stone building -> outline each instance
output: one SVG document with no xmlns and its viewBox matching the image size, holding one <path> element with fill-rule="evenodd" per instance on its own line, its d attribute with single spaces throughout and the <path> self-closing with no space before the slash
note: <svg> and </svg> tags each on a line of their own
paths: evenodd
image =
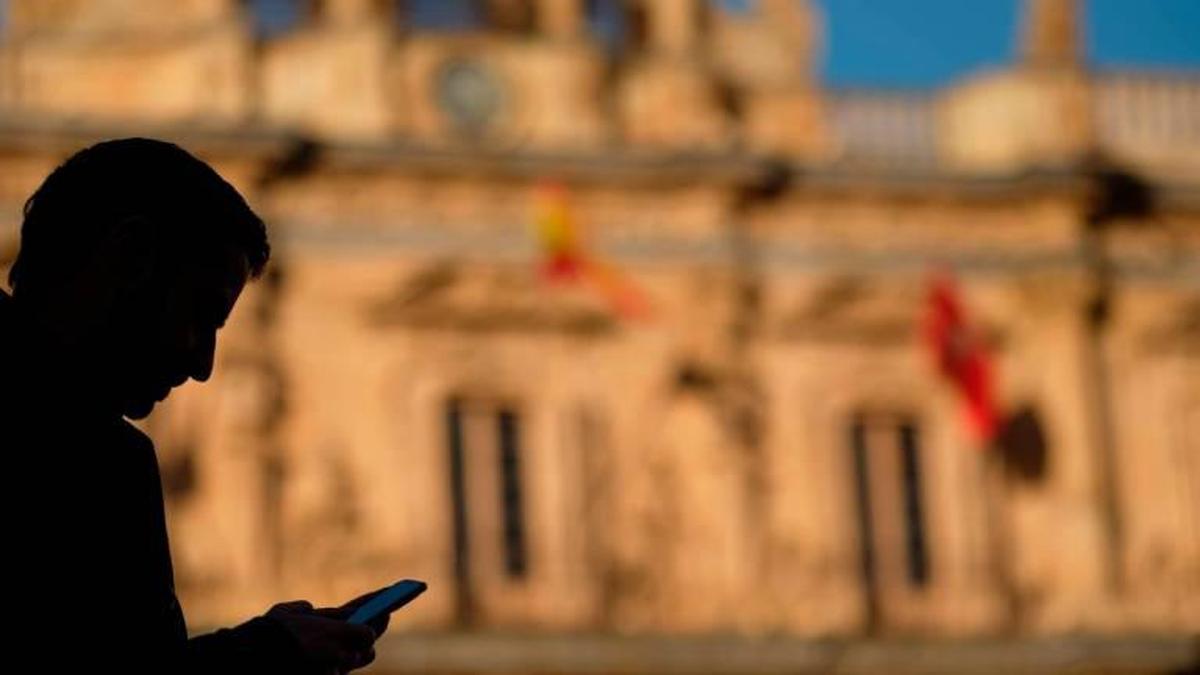
<svg viewBox="0 0 1200 675">
<path fill-rule="evenodd" d="M 829 91 L 814 75 L 821 20 L 802 0 L 502 0 L 466 1 L 8 0 L 0 61 L 0 266 L 15 252 L 22 201 L 65 155 L 99 138 L 139 134 L 174 139 L 214 163 L 269 221 L 276 252 L 269 276 L 248 290 L 224 333 L 214 381 L 184 386 L 147 421 L 162 463 L 181 598 L 193 625 L 233 622 L 286 597 L 333 603 L 404 575 L 429 580 L 432 591 L 392 620 L 396 637 L 381 647 L 382 666 L 440 671 L 918 672 L 1049 671 L 1083 663 L 1108 672 L 1166 672 L 1198 656 L 1192 637 L 1200 630 L 1200 78 L 1196 73 L 1097 72 L 1084 66 L 1078 43 L 1080 2 L 1027 0 L 1016 62 L 935 92 Z M 1013 421 L 1002 447 L 979 448 L 962 425 L 959 397 L 933 369 L 919 332 L 931 268 L 953 270 L 966 308 L 995 361 L 999 402 Z M 644 319 L 623 318 L 583 284 L 547 285 L 530 225 L 538 184 L 562 182 L 591 247 L 640 287 L 653 308 Z M 286 26 L 255 23 L 265 3 Z"/>
</svg>

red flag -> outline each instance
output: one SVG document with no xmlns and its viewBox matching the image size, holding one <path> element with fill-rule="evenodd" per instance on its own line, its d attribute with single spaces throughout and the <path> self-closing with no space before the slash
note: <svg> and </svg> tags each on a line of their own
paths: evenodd
<svg viewBox="0 0 1200 675">
<path fill-rule="evenodd" d="M 955 388 L 963 399 L 965 418 L 975 437 L 987 445 L 998 435 L 1000 415 L 994 398 L 992 364 L 985 346 L 968 324 L 958 293 L 951 278 L 945 274 L 937 274 L 931 279 L 924 330 L 925 337 L 939 371 Z"/>
</svg>

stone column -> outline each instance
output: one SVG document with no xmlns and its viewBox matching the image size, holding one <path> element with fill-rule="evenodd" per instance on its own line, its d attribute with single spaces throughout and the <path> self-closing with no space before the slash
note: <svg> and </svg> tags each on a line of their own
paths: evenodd
<svg viewBox="0 0 1200 675">
<path fill-rule="evenodd" d="M 9 0 L 5 31 L 12 35 L 19 35 L 38 30 L 112 31 L 127 34 L 161 34 L 171 30 L 191 28 L 234 19 L 237 15 L 237 0 L 175 0 L 171 2 L 156 0 Z"/>
<path fill-rule="evenodd" d="M 582 32 L 584 25 L 583 9 L 581 0 L 537 0 L 537 8 L 538 28 L 545 37 L 562 40 L 570 40 L 579 37 Z"/>
<path fill-rule="evenodd" d="M 1106 522 L 1105 500 L 1109 497 L 1104 472 L 1105 423 L 1095 397 L 1105 378 L 1097 371 L 1086 308 L 1096 291 L 1093 281 L 1080 272 L 1044 276 L 1037 285 L 1053 291 L 1053 297 L 1031 299 L 1027 307 L 1031 317 L 1026 358 L 1040 364 L 1039 406 L 1045 415 L 1051 457 L 1046 485 L 1018 500 L 1016 518 L 1018 588 L 1036 602 L 1024 608 L 1033 630 L 1056 631 L 1096 629 L 1111 619 L 1110 579 L 1112 564 L 1109 528 Z"/>
<path fill-rule="evenodd" d="M 644 4 L 648 22 L 649 41 L 652 48 L 657 51 L 673 55 L 686 54 L 697 46 L 698 34 L 697 16 L 699 9 L 695 0 L 655 0 Z"/>
</svg>

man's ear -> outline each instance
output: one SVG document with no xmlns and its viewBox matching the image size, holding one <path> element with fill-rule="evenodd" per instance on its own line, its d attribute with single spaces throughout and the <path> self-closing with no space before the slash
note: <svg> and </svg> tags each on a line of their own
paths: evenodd
<svg viewBox="0 0 1200 675">
<path fill-rule="evenodd" d="M 91 256 L 76 270 L 72 280 L 60 289 L 60 295 L 52 302 L 45 303 L 38 320 L 67 344 L 94 339 L 97 329 L 101 329 L 113 319 L 114 312 L 129 299 L 141 295 L 154 280 L 160 254 L 157 246 L 158 234 L 150 222 L 140 218 L 129 218 L 115 226 L 97 244 Z"/>
</svg>

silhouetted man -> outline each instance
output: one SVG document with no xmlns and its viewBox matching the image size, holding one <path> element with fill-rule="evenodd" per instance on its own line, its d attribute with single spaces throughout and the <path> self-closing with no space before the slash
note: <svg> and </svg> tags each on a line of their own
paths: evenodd
<svg viewBox="0 0 1200 675">
<path fill-rule="evenodd" d="M 12 295 L 0 294 L 0 443 L 4 465 L 4 529 L 5 671 L 204 673 L 334 673 L 363 666 L 373 658 L 373 642 L 387 622 L 368 628 L 343 622 L 349 607 L 315 610 L 306 602 L 286 603 L 240 626 L 189 640 L 174 590 L 157 461 L 151 441 L 125 420 L 143 418 L 174 388 L 190 378 L 205 382 L 212 372 L 216 336 L 247 281 L 259 275 L 270 256 L 264 225 L 235 190 L 207 165 L 173 144 L 143 139 L 104 142 L 77 153 L 54 171 L 25 205 L 21 248 L 10 274 Z"/>
</svg>

